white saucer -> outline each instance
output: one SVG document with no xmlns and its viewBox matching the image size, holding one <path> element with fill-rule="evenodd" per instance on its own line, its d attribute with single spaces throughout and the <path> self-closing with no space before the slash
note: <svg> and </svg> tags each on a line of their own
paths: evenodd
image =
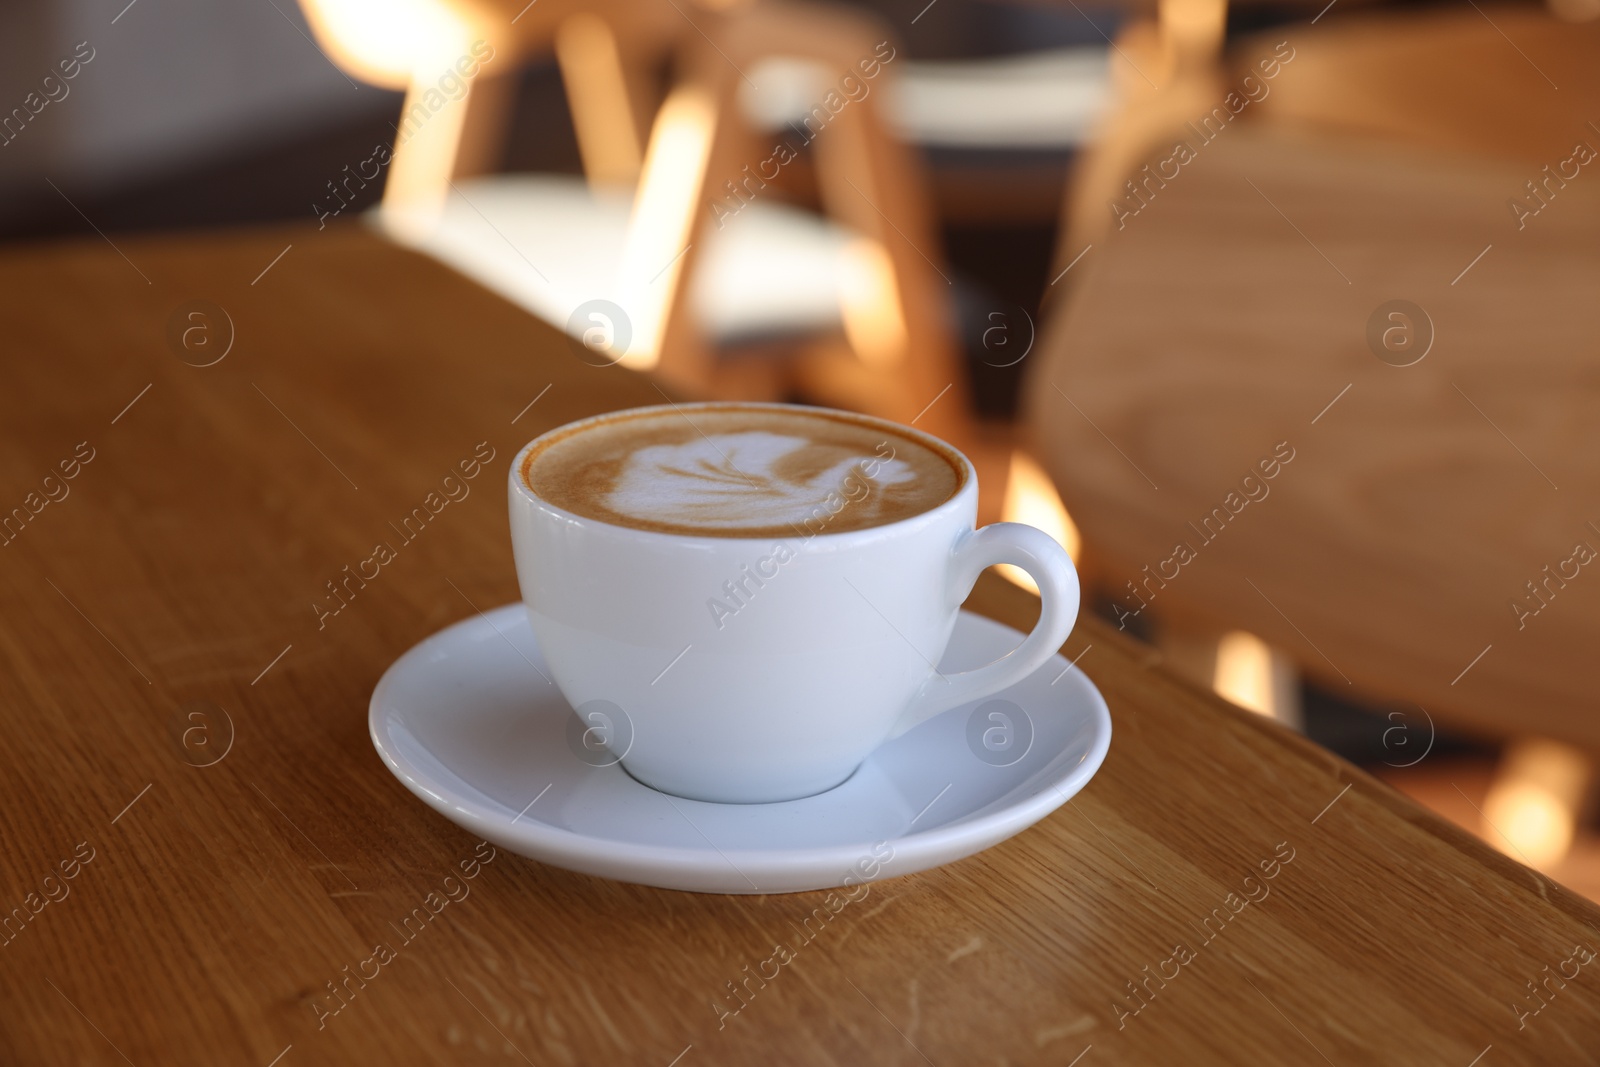
<svg viewBox="0 0 1600 1067">
<path fill-rule="evenodd" d="M 374 746 L 390 769 L 411 791 L 446 818 L 501 847 L 561 868 L 664 888 L 717 893 L 784 893 L 837 887 L 912 873 L 968 856 L 1016 835 L 1070 799 L 1100 767 L 1110 744 L 1111 723 L 1104 699 L 1082 672 L 1057 655 L 1031 677 L 988 700 L 944 713 L 878 748 L 849 780 L 828 792 L 795 801 L 753 805 L 714 804 L 673 797 L 640 784 L 617 765 L 595 767 L 581 760 L 567 740 L 575 715 L 552 683 L 520 602 L 450 626 L 409 650 L 388 669 L 374 690 L 368 719 Z M 978 667 L 1018 645 L 1022 635 L 986 618 L 962 612 L 940 668 L 947 671 Z"/>
</svg>

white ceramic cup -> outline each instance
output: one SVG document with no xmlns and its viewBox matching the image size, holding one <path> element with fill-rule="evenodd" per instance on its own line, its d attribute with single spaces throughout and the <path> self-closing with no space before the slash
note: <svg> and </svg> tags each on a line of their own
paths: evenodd
<svg viewBox="0 0 1600 1067">
<path fill-rule="evenodd" d="M 1068 554 L 1052 537 L 1030 526 L 1000 522 L 975 531 L 978 489 L 973 464 L 950 445 L 906 426 L 858 415 L 829 412 L 883 430 L 887 442 L 907 437 L 954 460 L 963 474 L 956 494 L 927 512 L 865 529 L 777 538 L 692 536 L 630 528 L 576 515 L 537 496 L 523 477 L 524 460 L 544 436 L 520 451 L 510 470 L 510 522 L 520 589 L 551 676 L 568 702 L 600 732 L 631 776 L 658 790 L 696 800 L 742 803 L 782 801 L 820 793 L 845 781 L 876 746 L 945 710 L 980 700 L 1025 678 L 1057 651 L 1074 625 L 1079 605 L 1079 581 Z M 1015 650 L 984 667 L 947 675 L 936 672 L 963 601 L 985 567 L 1013 563 L 1033 577 L 1043 597 L 1039 622 Z M 805 412 L 819 409 L 737 402 L 676 405 L 685 418 L 716 408 Z M 730 599 L 726 582 L 743 592 Z"/>
</svg>

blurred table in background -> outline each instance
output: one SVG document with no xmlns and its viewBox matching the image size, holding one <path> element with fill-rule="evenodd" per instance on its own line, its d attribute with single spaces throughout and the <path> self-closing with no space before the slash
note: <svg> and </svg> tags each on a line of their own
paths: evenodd
<svg viewBox="0 0 1600 1067">
<path fill-rule="evenodd" d="M 4 904 L 23 908 L 0 955 L 0 1061 L 13 1062 L 314 1064 L 464 1062 L 701 1064 L 792 1063 L 1362 1063 L 1578 1063 L 1600 1040 L 1600 983 L 1572 979 L 1547 1004 L 1530 990 L 1597 940 L 1600 911 L 1420 810 L 1340 760 L 1167 674 L 1153 654 L 1086 616 L 1064 650 L 1105 692 L 1117 732 L 1106 764 L 1085 791 L 1030 831 L 960 864 L 878 884 L 730 1019 L 715 1008 L 826 895 L 707 897 L 594 880 L 498 852 L 438 925 L 380 977 L 355 985 L 355 965 L 477 845 L 414 799 L 377 759 L 366 730 L 369 692 L 394 657 L 446 624 L 517 597 L 505 520 L 504 463 L 522 441 L 573 418 L 663 398 L 647 377 L 586 364 L 560 334 L 458 275 L 356 227 L 332 226 L 12 248 L 0 253 L 1 321 L 13 356 L 0 374 L 0 491 L 33 514 L 0 552 L 0 802 Z M 486 471 L 334 618 L 320 620 L 310 603 L 481 442 L 495 454 Z M 990 576 L 969 606 L 1024 628 L 1038 602 Z M 1304 449 L 1277 484 L 1314 469 L 1320 450 L 1295 422 L 1288 432 Z M 93 856 L 65 883 L 55 871 L 76 852 Z M 198 707 L 211 750 L 187 735 Z M 76 455 L 75 477 L 43 479 Z"/>
</svg>

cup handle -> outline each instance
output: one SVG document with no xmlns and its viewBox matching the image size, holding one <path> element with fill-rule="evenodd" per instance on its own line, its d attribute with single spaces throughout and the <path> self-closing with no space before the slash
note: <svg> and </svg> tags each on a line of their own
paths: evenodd
<svg viewBox="0 0 1600 1067">
<path fill-rule="evenodd" d="M 966 534 L 954 549 L 949 576 L 949 589 L 957 606 L 967 598 L 980 574 L 991 565 L 1012 564 L 1027 572 L 1040 588 L 1041 610 L 1039 621 L 1019 646 L 993 662 L 973 670 L 930 677 L 888 735 L 895 738 L 943 711 L 993 694 L 1029 676 L 1058 651 L 1075 624 L 1080 602 L 1079 578 L 1070 557 L 1055 539 L 1031 526 L 1003 521 Z"/>
</svg>

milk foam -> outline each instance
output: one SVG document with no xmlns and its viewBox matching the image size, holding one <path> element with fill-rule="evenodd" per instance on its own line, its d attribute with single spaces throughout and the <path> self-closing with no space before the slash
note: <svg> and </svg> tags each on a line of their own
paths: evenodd
<svg viewBox="0 0 1600 1067">
<path fill-rule="evenodd" d="M 841 497 L 848 507 L 868 509 L 856 522 L 867 525 L 883 520 L 884 496 L 873 490 L 913 481 L 917 475 L 906 462 L 869 454 L 842 458 L 810 476 L 784 469 L 784 459 L 803 458 L 806 451 L 820 449 L 826 443 L 762 430 L 701 436 L 685 443 L 644 447 L 626 459 L 619 479 L 604 502 L 611 510 L 629 517 L 691 527 L 768 526 L 801 525 Z"/>
<path fill-rule="evenodd" d="M 529 452 L 520 468 L 523 481 L 536 495 L 571 513 L 615 524 L 664 532 L 724 537 L 787 536 L 846 532 L 898 521 L 928 511 L 954 496 L 965 482 L 965 469 L 957 455 L 874 420 L 784 405 L 709 404 L 638 410 L 558 430 Z"/>
</svg>

